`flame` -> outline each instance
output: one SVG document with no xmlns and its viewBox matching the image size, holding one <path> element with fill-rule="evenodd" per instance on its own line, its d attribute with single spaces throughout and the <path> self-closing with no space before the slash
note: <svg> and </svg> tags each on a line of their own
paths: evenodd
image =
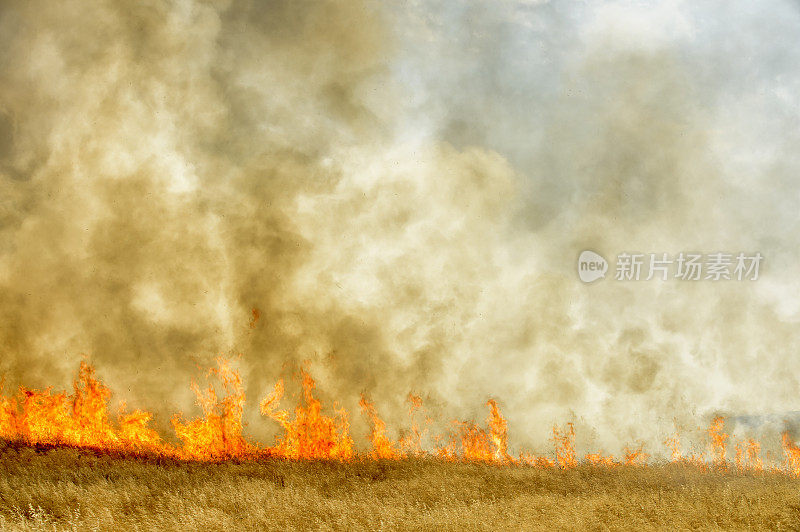
<svg viewBox="0 0 800 532">
<path fill-rule="evenodd" d="M 555 459 L 522 452 L 516 460 L 509 453 L 508 425 L 496 400 L 490 399 L 486 404 L 489 410 L 485 428 L 472 421 L 454 421 L 449 433 L 428 435 L 432 420 L 425 412 L 422 400 L 418 395 L 408 394 L 410 429 L 397 442 L 388 437 L 388 429 L 372 401 L 362 395 L 359 405 L 371 424 L 369 436 L 370 450 L 364 454 L 357 453 L 351 437 L 348 412 L 334 403 L 334 415 L 323 414 L 323 404 L 314 397 L 315 382 L 306 367 L 301 368 L 302 401 L 292 413 L 277 408 L 284 394 L 284 381 L 279 379 L 260 404 L 262 414 L 278 423 L 283 430 L 272 447 L 265 448 L 246 440 L 243 434 L 244 389 L 240 375 L 226 358 L 217 358 L 215 367 L 207 370 L 207 388 L 191 382 L 202 416 L 187 421 L 180 413 L 172 417 L 172 425 L 181 444 L 177 446 L 166 443 L 150 425 L 153 414 L 140 410 L 129 411 L 121 403 L 114 419 L 109 415 L 110 390 L 99 380 L 93 367 L 85 361 L 80 364 L 71 394 L 21 387 L 13 397 L 0 393 L 0 438 L 32 444 L 50 444 L 89 447 L 104 450 L 155 454 L 188 460 L 209 461 L 236 459 L 256 459 L 262 455 L 290 459 L 321 459 L 346 461 L 358 458 L 391 459 L 429 455 L 452 461 L 470 461 L 568 469 L 578 466 L 573 423 L 552 429 Z M 770 460 L 765 466 L 759 440 L 749 438 L 736 443 L 733 462 L 739 471 L 782 471 L 800 477 L 800 449 L 786 432 L 782 434 L 782 443 L 786 459 L 781 466 Z M 646 466 L 650 456 L 641 445 L 625 448 L 621 459 L 601 453 L 586 453 L 582 462 L 595 467 Z M 706 430 L 709 437 L 710 463 L 716 467 L 728 467 L 727 446 L 730 436 L 724 432 L 724 417 L 715 417 Z M 673 460 L 706 470 L 710 465 L 704 454 L 683 455 L 678 430 L 663 442 Z M 420 429 L 421 416 L 427 427 Z"/>
<path fill-rule="evenodd" d="M 639 466 L 646 465 L 649 455 L 643 449 L 643 444 L 639 444 L 638 448 L 632 448 L 626 447 L 624 451 L 624 465 L 637 465 Z"/>
<path fill-rule="evenodd" d="M 507 421 L 501 414 L 497 403 L 494 399 L 490 399 L 487 404 L 490 408 L 490 412 L 488 420 L 488 424 L 490 428 L 490 438 L 495 449 L 493 459 L 500 462 L 510 461 L 511 457 L 508 453 L 508 436 Z"/>
<path fill-rule="evenodd" d="M 462 422 L 460 425 L 460 434 L 462 454 L 463 459 L 469 461 L 494 461 L 496 454 L 495 449 L 489 433 L 481 428 L 476 424 L 472 422 Z"/>
<path fill-rule="evenodd" d="M 555 467 L 555 462 L 545 457 L 535 455 L 531 453 L 527 452 L 521 452 L 519 458 L 519 463 L 535 467 L 544 468 Z"/>
<path fill-rule="evenodd" d="M 670 437 L 666 439 L 663 443 L 669 448 L 670 452 L 670 458 L 672 462 L 680 462 L 684 460 L 681 448 L 680 435 L 676 428 L 675 433 Z"/>
<path fill-rule="evenodd" d="M 401 453 L 396 448 L 396 444 L 386 436 L 386 424 L 378 415 L 374 405 L 362 394 L 359 404 L 362 412 L 368 416 L 371 422 L 370 441 L 372 445 L 372 449 L 370 456 L 377 459 L 398 459 L 402 457 Z"/>
<path fill-rule="evenodd" d="M 790 437 L 788 432 L 782 432 L 782 445 L 784 452 L 786 455 L 786 465 L 789 472 L 795 476 L 800 476 L 800 447 L 798 447 Z"/>
<path fill-rule="evenodd" d="M 119 435 L 127 448 L 136 448 L 145 451 L 154 452 L 158 452 L 161 438 L 156 431 L 148 427 L 148 425 L 152 419 L 152 414 L 138 409 L 126 414 L 124 402 L 120 407 L 117 417 L 117 421 L 119 426 Z"/>
<path fill-rule="evenodd" d="M 435 455 L 439 458 L 450 461 L 457 460 L 458 457 L 457 452 L 457 438 L 454 432 L 451 431 L 447 444 L 441 446 L 442 436 L 438 435 L 435 437 L 436 447 Z M 454 424 L 459 425 L 459 421 L 453 421 Z"/>
<path fill-rule="evenodd" d="M 729 436 L 723 432 L 724 421 L 724 417 L 715 417 L 712 421 L 707 431 L 710 438 L 710 441 L 714 464 L 725 467 L 726 463 L 726 441 Z"/>
<path fill-rule="evenodd" d="M 331 459 L 346 460 L 353 457 L 353 442 L 349 434 L 349 418 L 345 409 L 335 408 L 338 416 L 334 418 L 323 415 L 321 403 L 313 397 L 313 390 L 316 384 L 312 377 L 305 369 L 301 369 L 303 393 L 305 404 L 297 406 L 295 410 L 295 419 L 291 420 L 288 412 L 283 410 L 275 410 L 284 392 L 283 380 L 278 381 L 273 391 L 265 397 L 261 404 L 261 413 L 280 423 L 284 430 L 284 436 L 278 440 L 274 453 L 279 456 L 292 459 Z"/>
<path fill-rule="evenodd" d="M 735 447 L 735 463 L 738 470 L 752 470 L 759 471 L 763 470 L 763 462 L 760 456 L 760 444 L 757 440 L 750 438 L 743 442 L 737 443 Z"/>
<path fill-rule="evenodd" d="M 0 434 L 7 439 L 19 439 L 30 444 L 57 444 L 131 451 L 147 450 L 163 446 L 157 433 L 147 426 L 152 416 L 148 413 L 139 411 L 127 414 L 121 409 L 117 418 L 118 429 L 113 425 L 108 416 L 108 401 L 111 391 L 97 379 L 94 368 L 84 361 L 80 364 L 78 375 L 73 384 L 73 394 L 69 395 L 63 392 L 54 394 L 50 388 L 41 391 L 31 390 L 21 387 L 16 397 L 0 397 Z"/>
<path fill-rule="evenodd" d="M 437 456 L 450 460 L 480 461 L 502 463 L 514 462 L 507 449 L 508 435 L 507 422 L 500 412 L 498 404 L 493 398 L 486 403 L 490 410 L 487 420 L 488 430 L 482 428 L 473 422 L 456 421 L 452 422 L 458 429 L 451 434 L 448 444 L 438 449 Z M 461 443 L 461 455 L 456 452 L 457 442 Z"/>
<path fill-rule="evenodd" d="M 612 467 L 618 464 L 612 455 L 605 456 L 601 453 L 590 453 L 585 456 L 585 461 L 594 466 L 599 466 Z"/>
<path fill-rule="evenodd" d="M 697 454 L 692 452 L 686 460 L 689 464 L 702 469 L 707 469 L 708 466 L 705 457 L 704 453 Z"/>
<path fill-rule="evenodd" d="M 575 435 L 573 423 L 567 423 L 567 429 L 562 433 L 555 425 L 553 428 L 553 440 L 555 444 L 556 462 L 563 470 L 577 466 L 576 452 L 574 446 Z"/>
<path fill-rule="evenodd" d="M 222 385 L 225 395 L 220 400 L 212 383 L 204 392 L 194 381 L 191 386 L 197 398 L 197 403 L 203 411 L 203 417 L 184 423 L 180 414 L 173 417 L 172 422 L 174 430 L 183 443 L 181 451 L 186 457 L 201 460 L 214 460 L 245 456 L 255 451 L 254 447 L 246 442 L 242 435 L 242 419 L 245 396 L 239 373 L 231 368 L 228 361 L 223 358 L 217 358 L 218 367 L 209 369 L 207 377 L 215 377 Z"/>
</svg>

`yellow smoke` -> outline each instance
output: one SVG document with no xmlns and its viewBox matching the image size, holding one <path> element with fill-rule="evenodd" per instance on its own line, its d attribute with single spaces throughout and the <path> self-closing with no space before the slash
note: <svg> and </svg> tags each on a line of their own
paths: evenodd
<svg viewBox="0 0 800 532">
<path fill-rule="evenodd" d="M 545 446 L 552 422 L 570 421 L 608 450 L 637 438 L 659 443 L 677 416 L 685 425 L 714 412 L 762 413 L 795 409 L 798 332 L 770 294 L 745 284 L 579 284 L 573 262 L 583 248 L 602 252 L 761 251 L 770 261 L 786 247 L 750 232 L 742 209 L 767 213 L 770 205 L 746 203 L 747 191 L 718 163 L 709 97 L 678 52 L 609 43 L 602 30 L 567 58 L 550 51 L 561 63 L 557 84 L 528 110 L 489 82 L 507 82 L 499 32 L 468 32 L 478 49 L 437 38 L 438 25 L 396 5 L 369 1 L 285 1 L 83 2 L 6 1 L 0 24 L 0 271 L 0 371 L 31 386 L 66 385 L 79 357 L 87 354 L 111 387 L 130 404 L 157 412 L 164 427 L 170 412 L 191 407 L 190 377 L 217 354 L 240 354 L 249 397 L 261 397 L 270 382 L 310 358 L 326 392 L 343 399 L 352 413 L 362 390 L 373 396 L 392 427 L 405 420 L 403 399 L 410 390 L 425 394 L 442 416 L 479 417 L 487 396 L 498 397 L 507 415 L 512 442 Z M 437 66 L 426 85 L 416 86 L 412 67 L 422 60 Z M 452 24 L 468 28 L 492 18 L 477 8 Z M 262 431 L 252 407 L 250 431 Z M 261 316 L 249 327 L 253 307 Z"/>
</svg>

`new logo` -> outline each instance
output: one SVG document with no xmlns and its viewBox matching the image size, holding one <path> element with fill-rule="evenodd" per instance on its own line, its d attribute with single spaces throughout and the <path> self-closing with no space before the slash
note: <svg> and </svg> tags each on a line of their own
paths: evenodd
<svg viewBox="0 0 800 532">
<path fill-rule="evenodd" d="M 578 262 L 578 274 L 581 280 L 586 283 L 590 283 L 604 277 L 608 269 L 608 262 L 600 255 L 592 251 L 586 250 L 579 255 Z"/>
</svg>

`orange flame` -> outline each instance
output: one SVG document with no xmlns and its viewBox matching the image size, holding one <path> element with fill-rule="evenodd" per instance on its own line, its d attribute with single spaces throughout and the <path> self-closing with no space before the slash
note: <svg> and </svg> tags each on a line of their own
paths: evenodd
<svg viewBox="0 0 800 532">
<path fill-rule="evenodd" d="M 649 455 L 643 449 L 643 444 L 641 444 L 636 448 L 632 448 L 626 447 L 624 452 L 625 456 L 624 461 L 625 465 L 635 465 L 639 466 L 646 465 Z"/>
<path fill-rule="evenodd" d="M 148 425 L 152 418 L 152 414 L 138 409 L 129 414 L 125 414 L 125 406 L 123 403 L 120 407 L 117 417 L 120 437 L 127 447 L 152 452 L 158 452 L 161 441 L 160 437 L 156 431 L 148 427 Z"/>
<path fill-rule="evenodd" d="M 174 430 L 183 443 L 182 454 L 189 458 L 201 460 L 215 460 L 236 457 L 241 457 L 254 452 L 255 448 L 246 442 L 242 435 L 242 418 L 245 396 L 239 373 L 230 368 L 228 360 L 217 358 L 218 367 L 209 370 L 207 377 L 215 376 L 220 382 L 226 394 L 220 400 L 212 384 L 204 391 L 193 381 L 191 386 L 197 398 L 197 402 L 203 412 L 203 417 L 187 422 L 183 422 L 180 415 L 173 416 L 172 422 Z"/>
<path fill-rule="evenodd" d="M 0 436 L 11 440 L 17 438 L 29 444 L 58 444 L 135 451 L 142 451 L 161 444 L 156 432 L 146 426 L 152 415 L 138 411 L 128 414 L 121 412 L 118 416 L 119 429 L 115 428 L 109 419 L 107 402 L 112 392 L 96 378 L 94 368 L 84 361 L 80 364 L 78 375 L 73 384 L 73 394 L 69 396 L 65 393 L 53 394 L 49 388 L 43 391 L 29 390 L 21 386 L 16 398 L 0 397 Z"/>
<path fill-rule="evenodd" d="M 305 406 L 297 406 L 295 410 L 295 419 L 291 420 L 288 412 L 283 410 L 275 410 L 284 392 L 283 380 L 278 381 L 273 392 L 267 395 L 261 404 L 261 413 L 280 423 L 284 430 L 284 435 L 278 441 L 274 452 L 279 456 L 292 459 L 331 459 L 346 460 L 353 457 L 353 442 L 349 434 L 349 421 L 347 413 L 344 409 L 336 408 L 337 419 L 322 415 L 322 404 L 312 396 L 315 382 L 306 369 L 301 369 Z"/>
<path fill-rule="evenodd" d="M 567 429 L 562 433 L 557 427 L 553 426 L 553 440 L 555 444 L 556 459 L 557 465 L 563 469 L 574 468 L 577 464 L 576 452 L 574 446 L 575 435 L 573 423 L 567 423 Z"/>
<path fill-rule="evenodd" d="M 495 448 L 493 459 L 500 462 L 510 461 L 511 457 L 508 453 L 508 436 L 507 421 L 501 414 L 497 403 L 494 399 L 490 399 L 487 404 L 490 408 L 490 414 L 487 422 L 490 428 L 490 438 Z"/>
<path fill-rule="evenodd" d="M 554 467 L 556 462 L 545 457 L 535 455 L 531 453 L 527 452 L 521 452 L 519 458 L 519 462 L 526 465 L 536 467 L 543 468 Z"/>
<path fill-rule="evenodd" d="M 712 421 L 708 429 L 708 434 L 709 434 L 714 464 L 723 467 L 726 465 L 726 441 L 729 436 L 723 432 L 724 421 L 724 417 L 715 417 Z"/>
<path fill-rule="evenodd" d="M 120 405 L 114 420 L 110 419 L 108 403 L 112 392 L 97 378 L 94 367 L 85 362 L 81 362 L 72 393 L 30 390 L 23 387 L 12 397 L 0 394 L 0 438 L 32 444 L 56 444 L 158 454 L 182 459 L 201 460 L 252 459 L 267 455 L 290 459 L 319 459 L 350 460 L 357 457 L 351 437 L 347 411 L 334 405 L 335 416 L 324 415 L 321 402 L 314 397 L 315 382 L 306 368 L 301 368 L 303 399 L 292 414 L 277 407 L 284 394 L 284 384 L 281 379 L 261 403 L 262 414 L 278 422 L 283 429 L 274 447 L 264 448 L 247 441 L 243 435 L 244 390 L 239 373 L 223 358 L 218 358 L 216 367 L 209 370 L 206 376 L 211 382 L 203 390 L 193 381 L 191 385 L 202 412 L 200 417 L 187 421 L 179 414 L 172 417 L 172 425 L 182 444 L 178 447 L 165 443 L 150 425 L 152 413 L 137 410 L 128 413 L 124 404 Z M 555 460 L 523 452 L 515 460 L 509 453 L 508 424 L 495 400 L 486 402 L 489 410 L 485 429 L 474 422 L 456 422 L 447 439 L 438 434 L 430 438 L 436 444 L 426 451 L 421 438 L 429 429 L 421 429 L 417 418 L 423 414 L 427 426 L 433 422 L 425 413 L 420 396 L 408 394 L 410 429 L 398 442 L 389 438 L 386 423 L 380 418 L 373 402 L 362 396 L 359 405 L 371 423 L 370 435 L 371 451 L 361 456 L 376 459 L 394 459 L 432 454 L 446 460 L 475 461 L 568 469 L 578 465 L 573 424 L 569 422 L 564 429 L 553 427 Z M 774 462 L 763 463 L 760 442 L 751 438 L 736 443 L 734 462 L 738 470 L 780 470 Z M 589 465 L 607 467 L 648 465 L 649 455 L 640 446 L 625 448 L 622 459 L 600 453 L 587 453 L 583 461 Z M 712 465 L 727 468 L 727 444 L 730 436 L 724 432 L 724 419 L 716 416 L 707 429 Z M 682 450 L 678 431 L 664 441 L 674 462 L 683 462 L 705 470 L 710 465 L 703 454 L 684 456 Z M 785 432 L 781 441 L 786 457 L 782 470 L 800 477 L 800 448 Z"/>
<path fill-rule="evenodd" d="M 401 454 L 395 449 L 395 442 L 391 441 L 386 435 L 386 424 L 378 415 L 373 403 L 367 400 L 363 393 L 359 403 L 362 413 L 366 414 L 370 419 L 371 425 L 370 441 L 372 445 L 372 449 L 370 456 L 377 459 L 397 459 L 401 458 Z"/>
<path fill-rule="evenodd" d="M 508 439 L 507 422 L 500 412 L 498 404 L 493 398 L 486 403 L 490 410 L 487 420 L 488 430 L 483 429 L 473 422 L 453 422 L 459 428 L 458 436 L 452 435 L 447 446 L 440 448 L 437 453 L 440 457 L 452 460 L 459 458 L 455 451 L 456 440 L 460 440 L 461 446 L 461 452 L 460 459 L 468 461 L 481 461 L 502 463 L 513 462 L 513 458 L 508 454 L 507 445 Z"/>
<path fill-rule="evenodd" d="M 670 457 L 672 462 L 680 462 L 684 460 L 681 448 L 680 435 L 676 428 L 675 433 L 670 437 L 665 440 L 664 443 L 670 450 Z"/>
<path fill-rule="evenodd" d="M 743 442 L 737 443 L 735 449 L 735 463 L 738 470 L 752 470 L 759 471 L 763 470 L 763 463 L 760 454 L 760 444 L 757 440 L 750 438 Z"/>
<path fill-rule="evenodd" d="M 782 445 L 784 452 L 786 455 L 786 465 L 790 473 L 795 476 L 800 476 L 800 448 L 794 442 L 789 435 L 788 431 L 782 433 Z"/>
<path fill-rule="evenodd" d="M 599 466 L 612 467 L 618 464 L 617 463 L 612 455 L 605 456 L 601 453 L 590 453 L 585 455 L 585 461 L 594 466 Z"/>
</svg>

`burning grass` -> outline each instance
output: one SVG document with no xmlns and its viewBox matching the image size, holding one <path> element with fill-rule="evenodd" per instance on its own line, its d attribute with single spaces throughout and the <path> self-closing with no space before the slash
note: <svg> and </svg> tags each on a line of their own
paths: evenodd
<svg viewBox="0 0 800 532">
<path fill-rule="evenodd" d="M 187 421 L 181 413 L 173 415 L 172 426 L 181 444 L 170 444 L 148 425 L 152 417 L 150 413 L 138 410 L 128 413 L 124 404 L 119 405 L 115 423 L 109 413 L 110 390 L 97 378 L 93 366 L 82 362 L 71 393 L 31 390 L 21 386 L 14 396 L 0 395 L 0 438 L 34 446 L 66 446 L 95 449 L 118 454 L 155 456 L 172 459 L 200 461 L 257 460 L 268 457 L 296 460 L 399 460 L 408 458 L 436 457 L 443 461 L 484 462 L 499 465 L 523 465 L 547 468 L 572 469 L 582 463 L 609 468 L 624 465 L 648 465 L 650 455 L 641 447 L 627 447 L 620 458 L 600 453 L 588 453 L 582 458 L 576 453 L 574 428 L 570 422 L 563 428 L 553 427 L 554 459 L 525 452 L 513 457 L 508 450 L 508 424 L 494 398 L 485 403 L 489 410 L 485 429 L 473 421 L 453 421 L 449 433 L 430 434 L 431 418 L 427 416 L 421 398 L 408 394 L 410 431 L 400 440 L 392 440 L 373 402 L 362 394 L 360 407 L 370 424 L 369 451 L 359 453 L 350 434 L 349 412 L 334 404 L 334 416 L 325 413 L 322 403 L 314 396 L 315 382 L 307 368 L 301 368 L 302 400 L 292 412 L 277 408 L 284 394 L 283 380 L 279 381 L 260 403 L 261 413 L 284 429 L 273 447 L 247 440 L 242 433 L 245 396 L 240 376 L 222 357 L 207 375 L 212 381 L 205 390 L 191 383 L 203 416 Z M 784 433 L 781 441 L 786 459 L 765 463 L 761 456 L 761 443 L 754 439 L 733 442 L 725 431 L 723 417 L 716 417 L 707 430 L 707 453 L 682 455 L 681 439 L 678 433 L 664 441 L 673 463 L 689 463 L 701 469 L 734 467 L 740 471 L 772 471 L 800 477 L 800 450 L 788 433 Z M 422 445 L 423 436 L 436 443 L 426 448 Z M 729 460 L 729 446 L 735 450 L 735 459 Z M 421 416 L 424 420 L 424 429 L 419 424 Z"/>
<path fill-rule="evenodd" d="M 245 398 L 239 374 L 223 359 L 207 375 L 217 385 L 193 386 L 202 415 L 191 420 L 178 413 L 171 419 L 179 444 L 169 444 L 149 427 L 150 413 L 120 408 L 114 420 L 108 405 L 111 394 L 88 364 L 81 365 L 71 394 L 21 388 L 14 396 L 0 396 L 0 529 L 261 529 L 265 528 L 384 529 L 719 528 L 799 529 L 800 524 L 800 450 L 787 433 L 782 438 L 785 459 L 766 463 L 757 440 L 731 441 L 722 418 L 715 418 L 707 430 L 707 453 L 684 456 L 678 433 L 664 441 L 670 461 L 653 461 L 641 446 L 627 448 L 620 457 L 595 453 L 577 455 L 574 426 L 553 427 L 553 457 L 509 453 L 508 425 L 496 401 L 489 400 L 486 423 L 455 421 L 445 434 L 431 434 L 433 424 L 419 396 L 408 394 L 410 431 L 398 441 L 392 439 L 372 400 L 361 398 L 361 412 L 371 425 L 368 450 L 358 451 L 349 433 L 349 412 L 334 405 L 331 416 L 313 393 L 316 385 L 307 368 L 301 369 L 302 399 L 293 411 L 279 409 L 285 388 L 280 380 L 260 403 L 262 414 L 284 430 L 272 447 L 247 440 L 241 432 Z"/>
<path fill-rule="evenodd" d="M 5 443 L 0 449 L 0 530 L 118 529 L 127 530 L 394 529 L 615 529 L 716 529 L 721 528 L 797 529 L 800 518 L 800 481 L 785 474 L 699 467 L 688 463 L 609 467 L 580 464 L 570 469 L 494 465 L 483 462 L 448 462 L 432 458 L 392 460 L 359 459 L 350 461 L 265 459 L 241 461 L 200 462 L 153 456 L 125 456 L 105 451 Z"/>
</svg>

